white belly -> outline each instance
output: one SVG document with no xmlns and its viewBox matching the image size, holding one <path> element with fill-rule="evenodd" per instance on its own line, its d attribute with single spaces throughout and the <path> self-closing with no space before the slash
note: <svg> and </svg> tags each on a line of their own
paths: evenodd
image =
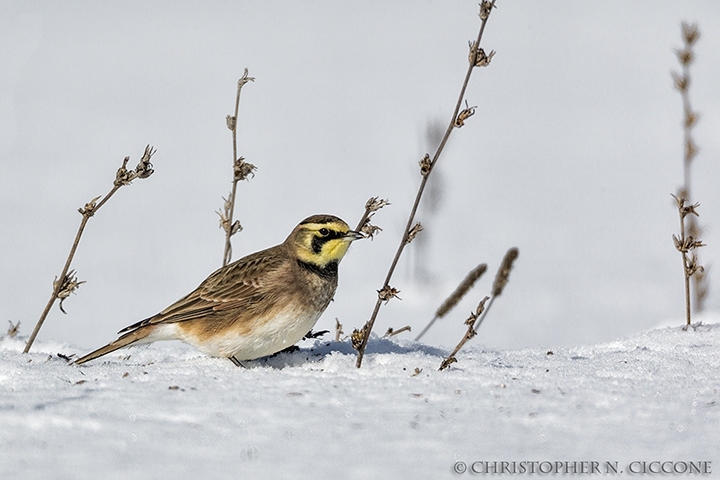
<svg viewBox="0 0 720 480">
<path fill-rule="evenodd" d="M 189 344 L 205 354 L 217 357 L 229 357 L 233 356 L 239 360 L 250 360 L 273 354 L 295 344 L 314 327 L 320 315 L 299 315 L 293 310 L 288 310 L 260 325 L 250 333 L 242 335 L 229 331 L 205 339 L 201 342 L 195 337 L 188 336 L 175 324 L 163 324 L 145 340 L 150 341 L 177 339 Z"/>
</svg>

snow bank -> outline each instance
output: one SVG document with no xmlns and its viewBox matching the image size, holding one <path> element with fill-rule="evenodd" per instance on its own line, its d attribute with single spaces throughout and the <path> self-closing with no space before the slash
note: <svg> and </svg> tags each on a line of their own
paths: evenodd
<svg viewBox="0 0 720 480">
<path fill-rule="evenodd" d="M 71 366 L 56 354 L 87 353 L 65 344 L 38 342 L 32 354 L 22 354 L 23 340 L 5 338 L 0 343 L 0 478 L 45 479 L 272 478 L 276 479 L 437 478 L 472 477 L 473 461 L 476 470 L 506 462 L 596 461 L 603 471 L 614 466 L 621 472 L 650 461 L 713 462 L 715 471 L 720 471 L 720 324 L 709 324 L 686 332 L 678 328 L 664 328 L 605 344 L 553 349 L 495 350 L 476 344 L 458 354 L 458 362 L 445 372 L 436 371 L 446 351 L 419 343 L 372 339 L 362 369 L 354 369 L 355 355 L 347 343 L 308 341 L 299 351 L 249 363 L 245 369 L 234 367 L 229 361 L 209 358 L 179 343 L 165 343 L 120 352 L 82 367 Z"/>
</svg>

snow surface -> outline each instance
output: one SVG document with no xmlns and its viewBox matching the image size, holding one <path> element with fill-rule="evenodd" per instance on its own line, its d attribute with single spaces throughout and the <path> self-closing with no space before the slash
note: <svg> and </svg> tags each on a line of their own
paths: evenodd
<svg viewBox="0 0 720 480">
<path fill-rule="evenodd" d="M 678 327 L 655 329 L 643 334 L 603 344 L 552 349 L 495 350 L 472 342 L 458 354 L 458 363 L 442 373 L 436 370 L 448 350 L 401 340 L 372 338 L 362 370 L 355 369 L 355 355 L 347 342 L 306 341 L 299 351 L 248 363 L 246 369 L 234 367 L 229 361 L 207 357 L 178 342 L 166 342 L 119 352 L 82 367 L 70 365 L 58 355 L 87 353 L 69 344 L 38 342 L 30 354 L 21 354 L 24 338 L 0 340 L 0 479 L 229 478 L 328 479 L 476 477 L 468 471 L 463 475 L 452 472 L 456 461 L 578 461 L 617 462 L 620 471 L 635 461 L 709 461 L 713 472 L 720 472 L 720 322 L 685 331 Z"/>
</svg>

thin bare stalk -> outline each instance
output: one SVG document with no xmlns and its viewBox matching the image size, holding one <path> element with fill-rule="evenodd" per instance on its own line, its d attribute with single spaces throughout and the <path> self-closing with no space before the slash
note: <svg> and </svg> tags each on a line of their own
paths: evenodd
<svg viewBox="0 0 720 480">
<path fill-rule="evenodd" d="M 343 325 L 339 322 L 338 318 L 336 318 L 335 333 L 335 342 L 339 342 L 342 335 L 344 334 L 343 329 Z"/>
<path fill-rule="evenodd" d="M 684 197 L 672 195 L 675 199 L 679 215 L 680 225 L 680 237 L 673 236 L 673 241 L 676 248 L 681 254 L 683 265 L 684 280 L 686 321 L 685 330 L 691 325 L 690 279 L 693 275 L 704 270 L 702 266 L 698 264 L 698 258 L 694 250 L 705 245 L 701 240 L 695 238 L 691 235 L 686 235 L 685 220 L 689 215 L 698 216 L 696 209 L 700 206 L 698 203 L 687 205 Z"/>
<path fill-rule="evenodd" d="M 442 318 L 454 308 L 471 288 L 473 287 L 475 283 L 484 273 L 487 269 L 487 264 L 480 264 L 471 271 L 466 276 L 460 284 L 446 300 L 441 305 L 437 310 L 433 318 L 420 333 L 415 339 L 415 341 L 419 341 L 424 335 L 434 324 L 438 319 Z"/>
<path fill-rule="evenodd" d="M 686 252 L 682 252 L 682 257 L 684 277 L 685 304 L 686 322 L 686 327 L 691 326 L 691 315 L 690 282 L 690 276 L 687 274 L 688 270 L 688 260 Z M 685 233 L 685 225 L 682 208 L 679 209 L 680 221 L 680 229 L 681 239 L 684 244 L 686 236 Z"/>
<path fill-rule="evenodd" d="M 519 250 L 513 247 L 507 251 L 497 272 L 493 285 L 491 295 L 485 297 L 480 303 L 476 309 L 465 322 L 467 326 L 467 331 L 456 347 L 447 358 L 444 359 L 440 366 L 439 370 L 443 370 L 457 361 L 455 356 L 460 349 L 471 339 L 476 336 L 479 328 L 496 298 L 502 295 L 503 291 L 509 280 L 509 275 L 512 269 L 513 265 L 519 254 Z"/>
<path fill-rule="evenodd" d="M 699 151 L 691 133 L 701 116 L 693 110 L 690 100 L 689 93 L 691 82 L 690 68 L 695 58 L 693 46 L 701 36 L 697 24 L 690 24 L 683 22 L 681 25 L 682 37 L 684 45 L 682 49 L 676 49 L 676 54 L 683 73 L 671 72 L 674 80 L 674 85 L 681 95 L 683 110 L 683 139 L 684 143 L 683 164 L 683 183 L 676 196 L 692 201 L 691 182 L 691 167 Z M 702 311 L 709 290 L 708 279 L 704 271 L 699 271 L 692 278 L 696 311 Z M 692 237 L 700 237 L 702 230 L 695 216 L 690 216 L 687 220 L 687 234 Z"/>
<path fill-rule="evenodd" d="M 361 368 L 364 353 L 373 327 L 382 304 L 397 296 L 398 291 L 390 286 L 390 282 L 403 251 L 406 246 L 422 228 L 421 224 L 415 222 L 415 216 L 426 185 L 429 177 L 454 129 L 462 127 L 465 120 L 474 114 L 476 107 L 467 107 L 461 111 L 462 104 L 470 77 L 475 67 L 488 65 L 495 52 L 493 51 L 487 54 L 479 47 L 489 15 L 495 4 L 495 0 L 490 1 L 484 0 L 480 6 L 480 13 L 481 23 L 476 40 L 470 44 L 469 63 L 451 119 L 443 137 L 432 159 L 427 154 L 420 163 L 422 177 L 404 232 L 397 250 L 386 276 L 383 286 L 378 292 L 378 298 L 370 318 L 360 331 L 355 331 L 354 339 L 358 340 L 354 344 L 358 352 L 356 367 Z"/>
<path fill-rule="evenodd" d="M 243 86 L 250 81 L 254 81 L 254 77 L 249 77 L 247 67 L 242 77 L 238 80 L 237 85 L 234 114 L 226 116 L 226 123 L 232 134 L 233 164 L 233 178 L 231 191 L 227 199 L 225 199 L 223 212 L 217 212 L 220 217 L 220 224 L 225 232 L 225 242 L 223 260 L 223 266 L 227 265 L 231 260 L 232 256 L 232 250 L 231 237 L 242 230 L 242 226 L 238 220 L 233 221 L 234 215 L 237 185 L 240 180 L 248 179 L 254 172 L 256 168 L 253 164 L 247 163 L 243 157 L 238 157 L 237 148 L 237 121 L 241 91 Z"/>
<path fill-rule="evenodd" d="M 411 326 L 407 325 L 398 329 L 397 330 L 392 327 L 389 327 L 384 336 L 385 337 L 391 337 L 407 331 L 410 332 L 411 330 Z"/>
<path fill-rule="evenodd" d="M 478 305 L 475 312 L 472 312 L 465 322 L 467 330 L 454 350 L 444 359 L 439 368 L 439 371 L 444 370 L 452 364 L 458 362 L 455 356 L 464 345 L 478 333 L 474 327 L 474 326 L 478 317 L 482 314 L 485 309 L 485 305 L 490 297 L 486 296 Z"/>
<path fill-rule="evenodd" d="M 62 307 L 63 301 L 77 289 L 83 282 L 77 280 L 75 273 L 70 267 L 80 242 L 83 233 L 88 221 L 122 186 L 129 185 L 133 180 L 147 178 L 154 172 L 150 161 L 155 151 L 149 144 L 134 171 L 128 171 L 126 167 L 130 157 L 125 157 L 122 165 L 117 171 L 113 186 L 106 195 L 94 198 L 78 211 L 82 215 L 82 219 L 69 253 L 60 275 L 53 283 L 53 291 L 39 319 L 24 348 L 24 353 L 28 353 L 47 316 L 56 300 L 60 299 L 60 309 L 65 313 Z"/>
</svg>

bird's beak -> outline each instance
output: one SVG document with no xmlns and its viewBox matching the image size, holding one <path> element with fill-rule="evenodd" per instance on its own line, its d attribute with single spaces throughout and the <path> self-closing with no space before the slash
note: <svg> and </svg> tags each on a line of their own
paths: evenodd
<svg viewBox="0 0 720 480">
<path fill-rule="evenodd" d="M 350 230 L 342 237 L 342 239 L 348 242 L 350 242 L 361 239 L 364 239 L 365 237 L 364 235 L 358 232 Z"/>
</svg>

